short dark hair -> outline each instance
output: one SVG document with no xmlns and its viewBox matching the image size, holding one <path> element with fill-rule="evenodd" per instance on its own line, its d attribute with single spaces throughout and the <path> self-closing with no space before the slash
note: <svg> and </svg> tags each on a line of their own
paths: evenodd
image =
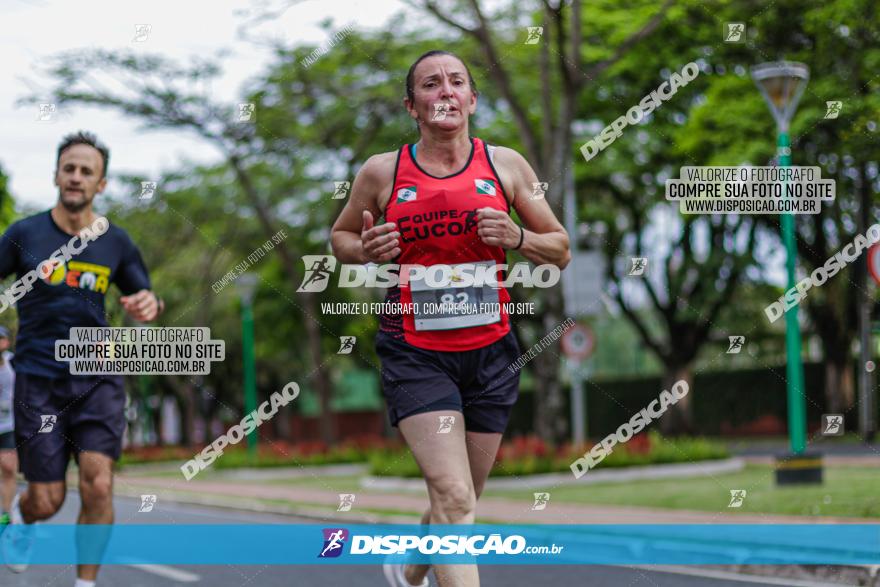
<svg viewBox="0 0 880 587">
<path fill-rule="evenodd" d="M 468 77 L 470 88 L 476 96 L 478 93 L 476 85 L 472 75 L 467 65 L 463 59 L 454 53 L 444 50 L 431 50 L 421 55 L 410 67 L 406 79 L 406 94 L 411 103 L 414 101 L 414 72 L 418 64 L 423 60 L 430 57 L 440 55 L 447 55 L 456 58 L 464 65 Z"/>
<path fill-rule="evenodd" d="M 103 163 L 102 177 L 106 177 L 109 160 L 109 150 L 104 144 L 100 142 L 95 134 L 84 131 L 79 132 L 67 135 L 63 139 L 57 150 L 56 167 L 59 165 L 61 155 L 64 151 L 72 146 L 80 144 L 88 145 L 98 150 L 102 157 Z"/>
</svg>

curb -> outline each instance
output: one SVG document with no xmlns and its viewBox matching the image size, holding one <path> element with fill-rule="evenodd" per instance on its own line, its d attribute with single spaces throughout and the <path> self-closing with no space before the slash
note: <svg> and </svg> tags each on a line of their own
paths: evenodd
<svg viewBox="0 0 880 587">
<path fill-rule="evenodd" d="M 241 479 L 250 481 L 276 479 L 292 479 L 313 476 L 345 476 L 358 475 L 367 471 L 368 467 L 367 463 L 354 463 L 350 464 L 338 464 L 318 466 L 285 467 L 219 469 L 213 473 L 214 478 L 221 480 L 236 480 Z"/>
<path fill-rule="evenodd" d="M 309 509 L 303 507 L 275 504 L 268 504 L 259 499 L 247 498 L 230 498 L 201 494 L 191 494 L 163 489 L 161 494 L 164 502 L 222 509 L 228 509 L 246 512 L 295 516 L 317 521 L 339 523 L 360 523 L 371 524 L 394 523 L 412 524 L 420 522 L 420 514 L 404 515 L 386 515 L 369 513 L 345 512 L 336 512 L 331 509 L 324 510 L 327 514 L 321 515 L 321 510 Z M 139 498 L 145 490 L 116 487 L 113 494 L 122 497 Z"/>
<path fill-rule="evenodd" d="M 541 489 L 549 485 L 576 485 L 648 479 L 657 479 L 713 475 L 741 471 L 745 466 L 745 460 L 737 457 L 727 459 L 697 463 L 679 463 L 592 471 L 577 480 L 569 473 L 552 473 L 513 478 L 488 478 L 484 490 L 523 489 Z M 361 488 L 427 493 L 424 479 L 392 477 L 383 477 L 367 476 L 361 479 Z"/>
</svg>

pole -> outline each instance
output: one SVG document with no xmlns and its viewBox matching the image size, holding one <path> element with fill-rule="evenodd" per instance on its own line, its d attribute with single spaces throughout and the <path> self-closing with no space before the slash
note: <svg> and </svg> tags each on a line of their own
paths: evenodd
<svg viewBox="0 0 880 587">
<path fill-rule="evenodd" d="M 251 304 L 242 299 L 242 332 L 243 352 L 244 386 L 245 413 L 252 413 L 256 408 L 255 358 L 254 347 L 254 328 Z M 252 460 L 256 457 L 257 445 L 256 429 L 247 435 L 247 446 L 249 458 Z"/>
<path fill-rule="evenodd" d="M 859 390 L 859 429 L 864 442 L 869 443 L 873 441 L 875 434 L 873 384 L 873 374 L 867 370 L 866 365 L 871 358 L 871 332 L 870 315 L 872 307 L 872 301 L 868 294 L 869 280 L 868 269 L 869 249 L 859 257 L 856 267 L 856 290 L 858 313 L 858 321 L 860 344 L 859 376 L 858 380 Z M 871 202 L 871 191 L 866 184 L 866 170 L 862 165 L 859 176 L 860 210 L 857 223 L 857 232 L 864 235 L 867 230 L 870 222 Z"/>
<path fill-rule="evenodd" d="M 580 361 L 571 361 L 570 366 L 571 387 L 570 392 L 571 420 L 572 424 L 571 429 L 574 443 L 579 446 L 585 442 L 585 406 L 583 386 L 583 379 L 580 368 Z M 572 260 L 568 270 L 573 276 L 575 273 L 576 254 L 579 248 L 576 218 L 575 184 L 573 173 L 573 164 L 565 170 L 564 203 L 565 228 L 569 235 Z"/>
<path fill-rule="evenodd" d="M 569 359 L 569 369 L 571 380 L 571 421 L 572 437 L 573 443 L 577 446 L 581 446 L 585 441 L 585 406 L 583 386 L 583 380 L 581 372 L 581 361 L 577 360 Z"/>
<path fill-rule="evenodd" d="M 871 358 L 870 341 L 871 336 L 870 327 L 870 302 L 863 288 L 859 288 L 858 296 L 859 300 L 860 357 L 859 370 L 859 428 L 864 442 L 869 443 L 873 441 L 875 433 L 873 418 L 872 374 L 867 370 L 866 365 Z M 867 287 L 866 279 L 863 286 Z"/>
<path fill-rule="evenodd" d="M 801 361 L 801 342 L 798 318 L 798 306 L 794 305 L 785 315 L 786 319 L 787 393 L 789 433 L 792 452 L 798 456 L 806 449 L 806 417 L 803 367 Z M 794 288 L 796 284 L 796 252 L 794 215 L 790 214 L 781 214 L 782 237 L 787 253 L 786 262 L 788 289 Z M 787 129 L 779 128 L 777 148 L 779 167 L 791 166 L 791 154 L 790 141 Z"/>
</svg>

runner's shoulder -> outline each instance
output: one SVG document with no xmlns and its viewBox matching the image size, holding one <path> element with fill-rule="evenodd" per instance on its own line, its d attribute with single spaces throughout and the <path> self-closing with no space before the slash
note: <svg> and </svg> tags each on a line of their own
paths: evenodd
<svg viewBox="0 0 880 587">
<path fill-rule="evenodd" d="M 507 147 L 499 146 L 494 146 L 494 152 L 492 162 L 501 182 L 511 207 L 515 206 L 515 201 L 518 194 L 526 190 L 532 179 L 534 172 L 525 157 L 515 150 Z"/>
<path fill-rule="evenodd" d="M 49 209 L 23 218 L 21 218 L 10 224 L 6 230 L 7 232 L 20 231 L 27 232 L 36 228 L 45 226 L 49 218 Z"/>
<path fill-rule="evenodd" d="M 364 205 L 371 206 L 375 205 L 380 211 L 384 210 L 390 191 L 393 186 L 395 172 L 397 164 L 398 151 L 391 151 L 370 156 L 359 171 L 352 192 L 352 202 L 359 201 Z"/>
<path fill-rule="evenodd" d="M 398 150 L 376 154 L 369 157 L 357 174 L 370 183 L 378 186 L 392 181 L 397 162 Z"/>
<path fill-rule="evenodd" d="M 96 238 L 91 241 L 101 247 L 106 247 L 111 250 L 120 250 L 124 258 L 131 250 L 137 248 L 133 240 L 129 235 L 126 230 L 117 224 L 113 223 L 110 219 L 105 216 L 107 223 L 107 230 L 102 234 L 96 234 Z"/>
<path fill-rule="evenodd" d="M 500 172 L 502 168 L 511 174 L 522 175 L 525 170 L 529 169 L 530 165 L 523 155 L 514 149 L 498 145 L 491 145 L 494 149 L 493 163 Z"/>
</svg>

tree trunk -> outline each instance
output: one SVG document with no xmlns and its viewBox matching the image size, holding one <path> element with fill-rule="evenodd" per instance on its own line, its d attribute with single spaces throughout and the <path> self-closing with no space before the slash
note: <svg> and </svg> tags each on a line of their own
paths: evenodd
<svg viewBox="0 0 880 587">
<path fill-rule="evenodd" d="M 321 333 L 316 317 L 320 315 L 316 296 L 312 293 L 304 293 L 299 296 L 303 303 L 302 314 L 307 336 L 309 353 L 313 366 L 313 380 L 318 392 L 321 409 L 320 420 L 320 432 L 323 441 L 329 445 L 335 443 L 336 433 L 330 406 L 332 387 L 327 371 L 323 366 L 321 354 Z M 258 192 L 240 159 L 234 155 L 229 155 L 229 161 L 243 190 L 254 210 L 267 238 L 276 233 L 270 212 L 260 197 Z M 288 249 L 286 242 L 282 240 L 273 249 L 278 255 L 292 286 L 292 292 L 299 288 L 298 268 L 294 257 Z"/>
<path fill-rule="evenodd" d="M 667 411 L 659 420 L 660 430 L 663 435 L 668 436 L 690 435 L 694 434 L 692 401 L 694 391 L 692 365 L 667 365 L 663 380 L 663 390 L 670 391 L 675 383 L 681 380 L 686 381 L 689 392 L 674 405 L 670 405 Z"/>
<path fill-rule="evenodd" d="M 844 413 L 854 405 L 854 383 L 853 372 L 850 364 L 845 355 L 841 357 L 827 356 L 824 366 L 825 376 L 825 384 L 824 388 L 826 401 L 826 410 L 830 413 Z"/>
<path fill-rule="evenodd" d="M 159 399 L 157 407 L 151 410 L 155 436 L 156 446 L 160 447 L 165 445 L 162 434 L 162 405 L 165 397 L 164 393 L 161 392 L 156 395 Z"/>
<path fill-rule="evenodd" d="M 189 381 L 184 383 L 180 394 L 178 395 L 182 421 L 181 424 L 181 444 L 185 446 L 192 446 L 194 443 L 194 426 L 196 415 L 195 403 L 196 399 L 196 393 L 195 386 Z"/>
<path fill-rule="evenodd" d="M 536 387 L 535 394 L 534 426 L 537 434 L 545 442 L 558 444 L 566 440 L 569 435 L 567 414 L 563 411 L 564 404 L 563 391 L 558 375 L 560 362 L 558 349 L 546 348 L 535 358 Z M 546 307 L 543 316 L 543 333 L 539 339 L 559 325 L 562 312 L 562 294 L 560 286 L 544 290 Z"/>
<path fill-rule="evenodd" d="M 843 413 L 854 405 L 855 386 L 850 357 L 851 341 L 859 335 L 854 328 L 856 312 L 855 295 L 851 289 L 836 284 L 830 284 L 823 290 L 826 296 L 824 306 L 820 307 L 808 304 L 808 311 L 822 342 L 825 374 L 824 389 L 826 408 L 829 413 Z M 846 277 L 857 282 L 859 276 L 850 272 Z"/>
</svg>

